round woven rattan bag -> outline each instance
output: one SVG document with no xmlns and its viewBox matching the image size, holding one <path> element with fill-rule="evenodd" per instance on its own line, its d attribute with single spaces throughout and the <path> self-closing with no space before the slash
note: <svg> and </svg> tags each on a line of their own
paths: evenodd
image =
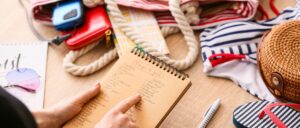
<svg viewBox="0 0 300 128">
<path fill-rule="evenodd" d="M 273 95 L 280 99 L 293 102 L 300 103 L 300 20 L 291 20 L 276 26 L 272 28 L 272 30 L 264 35 L 259 45 L 258 50 L 258 64 L 260 72 L 264 81 L 266 85 Z"/>
</svg>

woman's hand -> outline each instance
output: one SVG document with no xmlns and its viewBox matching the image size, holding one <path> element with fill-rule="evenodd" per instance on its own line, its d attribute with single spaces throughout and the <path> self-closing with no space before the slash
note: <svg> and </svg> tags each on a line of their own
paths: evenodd
<svg viewBox="0 0 300 128">
<path fill-rule="evenodd" d="M 34 116 L 39 128 L 59 128 L 63 126 L 66 122 L 70 120 L 78 114 L 82 109 L 85 104 L 100 93 L 100 86 L 98 83 L 97 85 L 86 91 L 74 97 L 69 100 L 62 102 L 52 107 L 44 109 L 45 110 L 36 111 L 32 112 Z M 96 128 L 135 128 L 137 127 L 135 123 L 131 120 L 129 116 L 125 114 L 130 108 L 136 104 L 141 100 L 141 96 L 137 95 L 128 98 L 122 101 L 109 111 L 96 126 Z"/>
<path fill-rule="evenodd" d="M 34 116 L 39 128 L 61 128 L 63 124 L 70 120 L 78 114 L 82 109 L 85 104 L 100 93 L 100 86 L 98 83 L 97 85 L 82 93 L 74 97 L 69 100 L 62 102 L 52 107 L 44 109 L 45 110 L 36 111 L 32 112 Z"/>
<path fill-rule="evenodd" d="M 127 115 L 126 116 L 126 111 L 127 111 L 141 100 L 141 96 L 139 95 L 134 95 L 136 96 L 132 96 L 122 101 L 118 104 L 105 115 L 102 119 L 96 126 L 96 128 L 137 128 L 137 126 L 133 120 Z"/>
</svg>

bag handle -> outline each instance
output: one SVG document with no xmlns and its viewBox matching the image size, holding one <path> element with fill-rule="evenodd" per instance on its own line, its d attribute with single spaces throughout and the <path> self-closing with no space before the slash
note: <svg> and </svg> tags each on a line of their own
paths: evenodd
<svg viewBox="0 0 300 128">
<path fill-rule="evenodd" d="M 175 19 L 178 24 L 179 28 L 183 34 L 188 46 L 189 51 L 184 59 L 178 60 L 172 59 L 165 55 L 159 52 L 154 48 L 150 44 L 150 43 L 142 38 L 134 29 L 129 29 L 131 28 L 128 24 L 121 12 L 115 0 L 105 0 L 109 12 L 113 17 L 121 31 L 123 31 L 127 37 L 132 40 L 135 44 L 140 46 L 147 52 L 179 70 L 185 69 L 191 66 L 196 60 L 198 55 L 199 49 L 197 45 L 197 41 L 194 35 L 194 33 L 187 20 L 184 14 L 180 8 L 180 0 L 169 0 L 169 4 L 170 10 Z M 97 43 L 90 45 L 77 51 L 71 51 L 64 57 L 63 65 L 67 72 L 71 73 L 73 75 L 79 76 L 83 76 L 91 74 L 100 69 L 117 57 L 116 49 L 111 50 L 105 54 L 96 61 L 88 65 L 83 66 L 79 66 L 74 63 L 76 59 L 85 54 L 95 47 Z"/>
<path fill-rule="evenodd" d="M 78 58 L 87 53 L 100 44 L 98 42 L 89 45 L 79 50 L 75 51 L 71 51 L 67 54 L 63 60 L 63 66 L 67 72 L 68 72 L 73 75 L 78 76 L 85 76 L 93 73 L 99 70 L 106 65 L 112 61 L 117 57 L 117 51 L 115 48 L 109 51 L 102 56 L 97 60 L 87 65 L 81 65 L 83 66 L 77 65 L 76 66 L 75 62 Z"/>
<path fill-rule="evenodd" d="M 116 22 L 116 24 L 125 34 L 130 39 L 136 44 L 143 48 L 145 51 L 172 66 L 179 70 L 181 70 L 185 69 L 189 67 L 193 64 L 197 57 L 199 50 L 198 46 L 197 45 L 197 41 L 194 35 L 194 33 L 187 20 L 187 19 L 184 14 L 180 8 L 180 0 L 169 0 L 169 8 L 177 23 L 179 28 L 183 34 L 188 46 L 189 51 L 184 59 L 178 60 L 173 59 L 159 52 L 154 48 L 150 45 L 150 43 L 142 38 L 134 29 L 129 29 L 131 28 L 128 24 L 121 12 L 115 0 L 105 0 L 105 4 L 106 3 L 110 13 Z"/>
</svg>

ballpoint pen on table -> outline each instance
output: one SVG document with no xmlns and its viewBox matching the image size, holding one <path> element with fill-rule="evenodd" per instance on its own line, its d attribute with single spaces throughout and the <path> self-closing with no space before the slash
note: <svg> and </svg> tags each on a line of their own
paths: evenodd
<svg viewBox="0 0 300 128">
<path fill-rule="evenodd" d="M 199 128 L 205 128 L 206 126 L 209 122 L 213 116 L 216 112 L 220 105 L 220 99 L 217 99 L 209 108 L 206 113 L 205 112 L 204 118 L 201 122 L 199 126 Z"/>
</svg>

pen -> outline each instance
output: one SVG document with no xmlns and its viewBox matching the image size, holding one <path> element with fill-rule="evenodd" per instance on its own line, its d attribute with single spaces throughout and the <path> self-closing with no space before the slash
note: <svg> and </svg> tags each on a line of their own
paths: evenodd
<svg viewBox="0 0 300 128">
<path fill-rule="evenodd" d="M 216 112 L 220 105 L 220 99 L 217 99 L 209 108 L 206 113 L 205 112 L 204 118 L 201 122 L 199 126 L 199 128 L 205 128 L 206 126 L 209 122 L 213 116 Z"/>
</svg>

